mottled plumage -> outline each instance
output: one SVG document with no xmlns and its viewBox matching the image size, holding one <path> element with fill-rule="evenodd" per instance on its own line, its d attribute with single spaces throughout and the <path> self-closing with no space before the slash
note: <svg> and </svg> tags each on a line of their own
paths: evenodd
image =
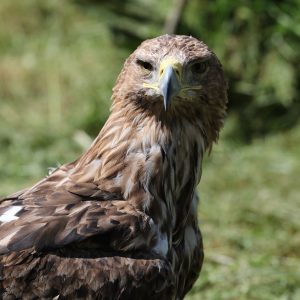
<svg viewBox="0 0 300 300">
<path fill-rule="evenodd" d="M 201 176 L 201 165 L 204 152 L 211 149 L 213 142 L 217 140 L 224 119 L 227 99 L 226 86 L 221 66 L 215 54 L 203 43 L 192 37 L 164 35 L 144 42 L 126 61 L 113 90 L 111 114 L 91 147 L 75 162 L 61 166 L 35 185 L 1 200 L 0 205 L 0 299 L 76 299 L 182 299 L 192 286 L 200 271 L 203 259 L 203 251 L 197 216 L 198 198 L 195 191 Z"/>
</svg>

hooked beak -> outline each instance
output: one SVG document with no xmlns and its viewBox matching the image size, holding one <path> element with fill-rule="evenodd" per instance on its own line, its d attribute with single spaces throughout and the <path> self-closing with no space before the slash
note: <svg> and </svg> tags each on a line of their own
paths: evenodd
<svg viewBox="0 0 300 300">
<path fill-rule="evenodd" d="M 181 64 L 177 61 L 173 59 L 169 59 L 161 62 L 160 68 L 159 75 L 160 73 L 159 84 L 159 88 L 160 92 L 163 97 L 165 111 L 167 111 L 170 105 L 172 98 L 178 94 L 181 89 L 181 83 L 180 85 L 181 80 L 182 68 Z"/>
<path fill-rule="evenodd" d="M 172 98 L 179 94 L 183 87 L 181 86 L 182 78 L 182 64 L 177 60 L 171 57 L 163 60 L 160 65 L 159 72 L 159 78 L 158 82 L 152 83 L 143 83 L 143 87 L 154 89 L 163 96 L 163 99 L 165 111 L 167 111 L 170 106 Z"/>
</svg>

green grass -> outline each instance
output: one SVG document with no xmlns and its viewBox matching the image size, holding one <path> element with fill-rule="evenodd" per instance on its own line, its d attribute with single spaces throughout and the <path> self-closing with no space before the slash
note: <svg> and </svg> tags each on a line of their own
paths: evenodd
<svg viewBox="0 0 300 300">
<path fill-rule="evenodd" d="M 300 196 L 299 178 L 300 170 L 300 159 L 298 143 L 300 136 L 300 127 L 290 132 L 275 135 L 262 140 L 257 140 L 251 145 L 238 147 L 223 140 L 214 150 L 212 156 L 206 161 L 200 186 L 202 200 L 199 212 L 206 254 L 202 273 L 188 299 L 217 299 L 299 299 L 300 295 Z"/>
<path fill-rule="evenodd" d="M 45 175 L 48 167 L 74 160 L 88 145 L 104 122 L 109 110 L 111 89 L 123 62 L 130 50 L 114 43 L 106 21 L 109 17 L 104 10 L 84 9 L 74 1 L 1 0 L 0 8 L 0 195 L 5 195 L 30 185 Z M 234 121 L 231 115 L 228 120 L 220 142 L 214 149 L 211 156 L 205 159 L 202 179 L 199 189 L 201 193 L 201 206 L 199 212 L 206 254 L 202 274 L 187 299 L 261 299 L 300 299 L 300 189 L 299 185 L 300 165 L 300 154 L 299 150 L 300 128 L 259 139 L 246 146 L 228 139 L 230 128 Z"/>
</svg>

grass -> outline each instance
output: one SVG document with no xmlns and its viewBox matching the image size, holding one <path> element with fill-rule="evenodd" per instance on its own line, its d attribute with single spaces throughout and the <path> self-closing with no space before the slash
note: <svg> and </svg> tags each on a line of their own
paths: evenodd
<svg viewBox="0 0 300 300">
<path fill-rule="evenodd" d="M 116 77 L 129 50 L 115 44 L 105 21 L 107 17 L 104 10 L 87 10 L 71 1 L 2 0 L 0 7 L 0 195 L 5 195 L 32 184 L 47 173 L 47 168 L 75 159 L 88 145 L 104 122 L 109 110 L 111 90 Z M 204 299 L 264 299 L 300 299 L 300 189 L 299 185 L 300 163 L 299 145 L 300 128 L 259 139 L 248 145 L 242 145 L 228 138 L 233 118 L 229 117 L 225 130 L 219 143 L 214 149 L 212 155 L 205 159 L 202 180 L 199 188 L 201 195 L 200 217 L 206 255 L 202 273 L 194 288 L 185 299 Z"/>
<path fill-rule="evenodd" d="M 268 137 L 264 140 L 257 140 L 251 145 L 237 147 L 223 139 L 215 149 L 211 157 L 206 161 L 200 186 L 202 200 L 199 214 L 201 219 L 201 228 L 203 233 L 206 256 L 202 273 L 196 285 L 187 299 L 223 299 L 299 299 L 300 295 L 300 212 L 299 183 L 300 165 L 298 145 L 300 134 L 300 127 L 292 131 Z"/>
</svg>

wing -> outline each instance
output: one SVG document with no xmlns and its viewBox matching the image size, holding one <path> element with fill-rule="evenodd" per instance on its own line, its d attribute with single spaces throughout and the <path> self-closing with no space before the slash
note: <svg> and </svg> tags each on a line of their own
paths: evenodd
<svg viewBox="0 0 300 300">
<path fill-rule="evenodd" d="M 149 251 L 148 244 L 154 235 L 152 219 L 136 209 L 115 192 L 102 191 L 98 185 L 89 179 L 78 181 L 73 179 L 81 176 L 68 176 L 73 170 L 73 166 L 62 166 L 48 177 L 29 189 L 17 193 L 1 200 L 0 205 L 0 280 L 0 297 L 4 299 L 16 298 L 61 299 L 139 299 L 169 299 L 174 292 L 175 280 L 171 265 L 167 260 Z"/>
<path fill-rule="evenodd" d="M 41 255 L 33 254 L 32 256 L 24 260 L 19 264 L 15 263 L 2 269 L 0 263 L 0 272 L 1 276 L 0 285 L 0 299 L 85 299 L 89 300 L 96 299 L 118 299 L 122 300 L 141 299 L 161 300 L 174 299 L 174 287 L 175 279 L 169 262 L 165 260 L 155 259 L 134 259 L 127 257 L 121 257 L 117 256 L 89 259 L 80 257 L 72 258 L 51 254 Z"/>
<path fill-rule="evenodd" d="M 0 205 L 0 254 L 5 254 L 14 251 L 18 251 L 31 248 L 37 251 L 62 247 L 87 240 L 95 247 L 109 251 L 113 250 L 120 251 L 135 249 L 149 242 L 149 237 L 154 236 L 154 232 L 151 218 L 133 207 L 129 202 L 124 200 L 120 194 L 100 190 L 98 185 L 90 180 L 80 181 L 74 181 L 75 176 L 68 176 L 73 172 L 74 166 L 73 164 L 63 166 L 55 171 L 49 176 L 31 188 L 20 192 L 1 200 Z"/>
</svg>

